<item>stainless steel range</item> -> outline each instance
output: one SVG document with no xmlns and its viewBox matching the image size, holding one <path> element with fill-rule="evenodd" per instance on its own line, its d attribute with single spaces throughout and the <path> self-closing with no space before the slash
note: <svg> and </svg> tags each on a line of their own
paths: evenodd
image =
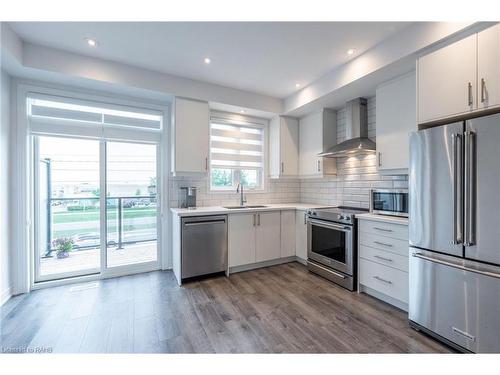
<svg viewBox="0 0 500 375">
<path fill-rule="evenodd" d="M 307 229 L 308 269 L 312 272 L 316 273 L 352 291 L 356 289 L 357 225 L 356 214 L 368 212 L 368 210 L 348 207 L 337 207 L 333 208 L 314 209 L 307 212 Z"/>
</svg>

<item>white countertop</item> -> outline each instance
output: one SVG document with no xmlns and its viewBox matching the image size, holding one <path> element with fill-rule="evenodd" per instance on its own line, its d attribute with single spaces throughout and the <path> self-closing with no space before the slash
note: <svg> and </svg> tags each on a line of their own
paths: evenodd
<svg viewBox="0 0 500 375">
<path fill-rule="evenodd" d="M 384 222 L 398 224 L 404 225 L 408 225 L 408 218 L 395 216 L 382 215 L 378 214 L 366 213 L 362 213 L 364 214 L 359 214 L 355 215 L 357 219 L 362 219 L 379 221 Z"/>
<path fill-rule="evenodd" d="M 302 210 L 331 207 L 327 205 L 310 204 L 304 203 L 285 203 L 281 204 L 261 204 L 267 207 L 257 208 L 228 209 L 221 206 L 196 207 L 196 209 L 176 208 L 171 208 L 171 212 L 181 217 L 224 214 L 234 213 L 251 212 L 273 211 L 280 210 Z"/>
</svg>

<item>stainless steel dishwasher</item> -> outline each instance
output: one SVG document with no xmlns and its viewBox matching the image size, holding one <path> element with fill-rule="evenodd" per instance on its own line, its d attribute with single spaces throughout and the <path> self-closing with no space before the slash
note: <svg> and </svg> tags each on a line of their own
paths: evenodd
<svg viewBox="0 0 500 375">
<path fill-rule="evenodd" d="M 222 215 L 216 216 L 206 216 L 186 217 L 182 219 L 181 253 L 182 275 L 182 279 L 226 271 L 227 269 L 228 248 L 227 241 L 227 216 Z"/>
</svg>

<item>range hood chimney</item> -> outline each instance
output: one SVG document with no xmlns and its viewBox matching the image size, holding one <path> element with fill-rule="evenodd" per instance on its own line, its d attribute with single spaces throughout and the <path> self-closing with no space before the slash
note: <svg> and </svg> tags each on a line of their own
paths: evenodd
<svg viewBox="0 0 500 375">
<path fill-rule="evenodd" d="M 346 103 L 346 140 L 330 148 L 322 153 L 318 154 L 318 156 L 334 158 L 361 155 L 374 154 L 376 150 L 376 144 L 368 138 L 367 104 L 367 100 L 364 98 L 357 98 Z"/>
</svg>

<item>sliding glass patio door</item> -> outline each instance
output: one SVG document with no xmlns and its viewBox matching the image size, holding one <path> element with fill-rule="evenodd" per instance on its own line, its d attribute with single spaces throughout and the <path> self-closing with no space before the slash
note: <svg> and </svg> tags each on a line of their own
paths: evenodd
<svg viewBox="0 0 500 375">
<path fill-rule="evenodd" d="M 56 137 L 40 136 L 35 138 L 35 229 L 35 247 L 36 251 L 35 268 L 36 281 L 40 281 L 96 273 L 101 271 L 100 209 L 99 185 L 100 181 L 100 142 L 96 140 L 76 139 Z"/>
<path fill-rule="evenodd" d="M 149 143 L 120 142 L 40 135 L 34 137 L 35 223 L 35 282 L 45 281 L 92 274 L 108 274 L 125 273 L 158 268 L 158 240 L 159 216 L 157 190 L 158 145 Z"/>
<path fill-rule="evenodd" d="M 121 142 L 106 142 L 106 233 L 107 237 L 106 258 L 107 268 L 157 262 L 157 234 L 158 230 L 157 185 L 157 154 L 156 145 Z"/>
</svg>

